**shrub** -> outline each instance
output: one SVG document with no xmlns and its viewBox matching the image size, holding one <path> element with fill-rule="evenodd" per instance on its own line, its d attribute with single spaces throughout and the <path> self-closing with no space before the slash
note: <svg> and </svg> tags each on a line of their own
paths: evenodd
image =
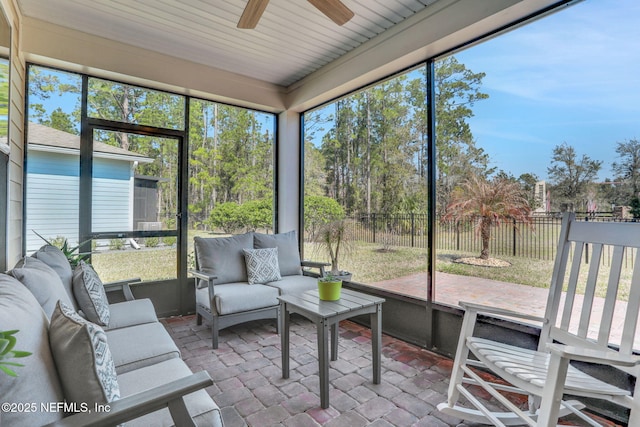
<svg viewBox="0 0 640 427">
<path fill-rule="evenodd" d="M 109 245 L 109 249 L 114 250 L 120 250 L 124 249 L 125 243 L 125 239 L 119 238 L 115 238 L 117 239 L 111 239 Z"/>
<path fill-rule="evenodd" d="M 271 199 L 259 199 L 243 203 L 245 204 L 240 205 L 239 214 L 239 218 L 245 227 L 252 230 L 262 229 L 266 229 L 268 230 L 273 228 L 273 203 Z"/>
<path fill-rule="evenodd" d="M 156 237 L 149 237 L 145 238 L 145 246 L 150 248 L 152 247 L 156 247 L 158 246 L 160 242 L 160 238 Z"/>
<path fill-rule="evenodd" d="M 163 243 L 168 246 L 172 246 L 176 244 L 177 242 L 177 238 L 174 236 L 168 236 L 163 238 L 162 239 Z"/>
<path fill-rule="evenodd" d="M 240 206 L 236 203 L 232 202 L 220 203 L 211 211 L 209 220 L 211 227 L 221 229 L 227 233 L 232 234 L 244 226 L 240 210 Z"/>
</svg>

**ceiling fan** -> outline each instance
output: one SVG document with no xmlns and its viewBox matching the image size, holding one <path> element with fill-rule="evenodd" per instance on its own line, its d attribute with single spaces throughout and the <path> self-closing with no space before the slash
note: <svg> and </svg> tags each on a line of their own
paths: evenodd
<svg viewBox="0 0 640 427">
<path fill-rule="evenodd" d="M 338 25 L 342 25 L 349 21 L 355 14 L 339 0 L 307 0 L 314 6 Z M 238 23 L 237 27 L 243 29 L 251 29 L 255 28 L 267 5 L 270 0 L 249 0 Z"/>
</svg>

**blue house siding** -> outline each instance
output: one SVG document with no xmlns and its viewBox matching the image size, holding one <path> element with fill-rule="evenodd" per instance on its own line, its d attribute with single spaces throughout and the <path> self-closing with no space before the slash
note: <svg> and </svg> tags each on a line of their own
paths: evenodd
<svg viewBox="0 0 640 427">
<path fill-rule="evenodd" d="M 79 180 L 77 176 L 52 175 L 48 174 L 36 174 L 28 172 L 28 176 L 26 188 L 27 196 L 28 213 L 26 217 L 26 234 L 27 252 L 33 252 L 45 243 L 33 231 L 38 233 L 47 239 L 53 239 L 59 236 L 65 236 L 72 244 L 78 241 Z"/>
<path fill-rule="evenodd" d="M 133 173 L 131 169 L 131 163 L 119 160 L 96 158 L 93 165 L 93 197 L 92 228 L 93 232 L 108 231 L 129 231 L 133 229 Z"/>
<path fill-rule="evenodd" d="M 62 176 L 79 177 L 79 156 L 60 153 L 44 152 L 29 150 L 28 154 L 27 169 L 28 174 L 56 175 Z"/>
<path fill-rule="evenodd" d="M 73 244 L 78 243 L 79 199 L 79 157 L 76 155 L 29 150 L 27 163 L 26 198 L 28 209 L 26 217 L 26 240 L 28 253 L 36 250 L 44 243 L 32 230 L 37 232 L 47 239 L 52 239 L 58 236 L 64 236 Z M 133 230 L 133 175 L 131 162 L 122 160 L 94 158 L 93 201 L 92 227 L 94 232 L 107 231 L 122 231 Z"/>
</svg>

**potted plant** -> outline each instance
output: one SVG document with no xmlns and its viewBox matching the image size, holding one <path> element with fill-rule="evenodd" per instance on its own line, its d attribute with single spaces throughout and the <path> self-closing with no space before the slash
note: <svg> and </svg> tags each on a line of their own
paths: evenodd
<svg viewBox="0 0 640 427">
<path fill-rule="evenodd" d="M 81 246 L 90 241 L 91 240 L 87 240 L 71 248 L 68 241 L 66 237 L 59 236 L 52 240 L 48 240 L 34 230 L 31 231 L 42 239 L 46 244 L 57 247 L 63 252 L 70 264 L 73 269 L 82 261 L 88 263 L 90 255 L 90 253 L 80 253 L 79 250 Z"/>
<path fill-rule="evenodd" d="M 353 228 L 348 220 L 342 219 L 326 223 L 320 226 L 315 235 L 313 240 L 316 244 L 317 249 L 325 252 L 328 257 L 331 264 L 330 276 L 343 281 L 347 281 L 351 280 L 352 276 L 348 271 L 340 270 L 339 265 L 340 257 L 348 254 L 352 252 L 354 248 L 353 241 Z"/>
<path fill-rule="evenodd" d="M 319 296 L 320 300 L 331 301 L 339 300 L 341 295 L 342 280 L 336 276 L 330 274 L 318 278 L 318 288 Z"/>
</svg>

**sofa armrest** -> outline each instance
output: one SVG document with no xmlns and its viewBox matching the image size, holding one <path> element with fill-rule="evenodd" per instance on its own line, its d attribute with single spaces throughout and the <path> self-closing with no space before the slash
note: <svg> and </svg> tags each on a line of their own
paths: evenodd
<svg viewBox="0 0 640 427">
<path fill-rule="evenodd" d="M 104 283 L 105 292 L 122 291 L 126 300 L 129 301 L 136 300 L 131 290 L 130 285 L 136 283 L 141 283 L 142 280 L 139 278 L 129 278 L 131 279 L 126 279 L 112 282 Z"/>
<path fill-rule="evenodd" d="M 194 277 L 202 280 L 209 281 L 207 282 L 212 281 L 217 278 L 217 276 L 209 274 L 199 270 L 189 270 L 189 273 Z"/>
<path fill-rule="evenodd" d="M 313 268 L 317 268 L 319 269 L 319 273 L 311 273 L 310 275 L 318 277 L 321 277 L 325 275 L 325 267 L 332 265 L 329 263 L 323 262 L 319 262 L 306 260 L 302 260 L 301 262 L 301 266 L 304 267 Z M 303 271 L 304 275 L 305 271 Z"/>
<path fill-rule="evenodd" d="M 209 297 L 210 301 L 214 298 L 215 294 L 214 283 L 213 283 L 217 276 L 198 270 L 189 270 L 190 274 L 197 279 L 206 281 L 209 293 Z M 195 281 L 196 290 L 200 288 L 198 280 Z"/>
<path fill-rule="evenodd" d="M 120 399 L 109 404 L 104 411 L 95 411 L 93 407 L 87 412 L 78 413 L 47 425 L 51 427 L 110 426 L 117 425 L 163 408 L 168 407 L 175 425 L 180 426 L 196 426 L 188 412 L 183 399 L 184 396 L 214 384 L 207 371 L 201 371 L 187 377 Z"/>
</svg>

